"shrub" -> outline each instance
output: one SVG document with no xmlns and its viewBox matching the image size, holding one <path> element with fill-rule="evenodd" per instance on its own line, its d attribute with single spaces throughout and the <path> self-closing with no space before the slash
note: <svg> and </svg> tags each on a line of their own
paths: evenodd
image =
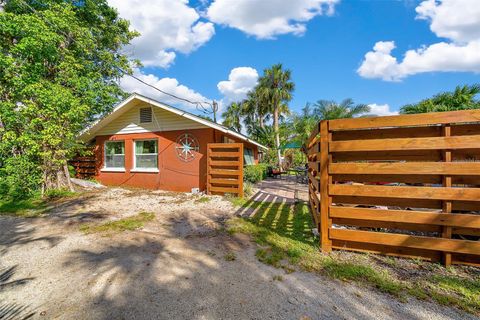
<svg viewBox="0 0 480 320">
<path fill-rule="evenodd" d="M 250 165 L 245 167 L 244 170 L 244 181 L 247 181 L 254 184 L 259 182 L 265 178 L 266 176 L 266 170 L 267 166 L 264 164 L 260 165 Z"/>
<path fill-rule="evenodd" d="M 245 181 L 243 185 L 244 195 L 244 196 L 249 197 L 253 194 L 253 184 L 249 181 Z"/>
<path fill-rule="evenodd" d="M 3 164 L 3 168 L 0 168 L 0 198 L 21 199 L 26 199 L 32 197 L 38 190 L 41 183 L 41 173 L 37 165 L 26 156 L 18 156 L 6 159 Z"/>
</svg>

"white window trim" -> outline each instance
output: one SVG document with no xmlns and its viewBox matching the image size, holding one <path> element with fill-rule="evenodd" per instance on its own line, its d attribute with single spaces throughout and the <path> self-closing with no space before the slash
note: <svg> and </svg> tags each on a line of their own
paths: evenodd
<svg viewBox="0 0 480 320">
<path fill-rule="evenodd" d="M 133 168 L 129 171 L 132 172 L 141 172 L 158 173 L 159 171 L 158 167 L 159 163 L 158 158 L 158 153 L 159 147 L 158 138 L 154 138 L 150 139 L 142 139 L 134 140 L 133 143 Z M 141 141 L 156 141 L 157 145 L 157 153 L 146 153 L 141 155 L 156 155 L 157 157 L 157 168 L 138 168 L 136 162 L 136 142 L 140 142 Z"/>
<path fill-rule="evenodd" d="M 107 143 L 112 142 L 123 142 L 124 146 L 124 151 L 125 149 L 125 140 L 108 140 L 104 142 L 104 160 L 103 169 L 102 167 L 101 172 L 125 172 L 125 150 L 123 155 L 124 157 L 124 166 L 122 167 L 106 167 L 107 163 L 106 159 L 107 155 L 106 147 Z"/>
</svg>

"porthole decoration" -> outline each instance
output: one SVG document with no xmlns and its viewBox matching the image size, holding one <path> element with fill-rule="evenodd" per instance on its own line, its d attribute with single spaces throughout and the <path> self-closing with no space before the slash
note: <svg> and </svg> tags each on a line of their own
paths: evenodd
<svg viewBox="0 0 480 320">
<path fill-rule="evenodd" d="M 179 159 L 184 162 L 189 162 L 195 159 L 196 154 L 199 150 L 199 143 L 195 136 L 191 134 L 186 133 L 179 136 L 176 141 L 176 154 Z"/>
</svg>

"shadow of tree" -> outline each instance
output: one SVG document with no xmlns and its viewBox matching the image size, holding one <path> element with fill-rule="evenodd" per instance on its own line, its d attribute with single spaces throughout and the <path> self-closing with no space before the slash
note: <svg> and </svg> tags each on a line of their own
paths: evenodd
<svg viewBox="0 0 480 320">
<path fill-rule="evenodd" d="M 35 312 L 31 311 L 27 306 L 23 306 L 15 303 L 0 303 L 0 319 L 3 320 L 24 320 L 32 318 L 35 314 Z"/>
<path fill-rule="evenodd" d="M 44 236 L 38 237 L 34 236 L 36 228 L 30 223 L 33 219 L 26 219 L 7 217 L 1 217 L 2 233 L 0 233 L 0 246 L 2 246 L 0 253 L 4 253 L 9 250 L 13 246 L 26 244 L 31 242 L 44 241 L 48 243 L 52 247 L 56 246 L 63 238 L 60 236 Z"/>
<path fill-rule="evenodd" d="M 289 201 L 285 198 L 277 197 L 259 192 L 253 196 L 243 205 L 236 211 L 236 215 L 242 217 L 259 226 L 264 227 L 280 235 L 306 243 L 314 245 L 314 237 L 312 233 L 313 223 L 306 203 L 302 201 L 295 202 Z"/>
<path fill-rule="evenodd" d="M 31 310 L 30 306 L 25 305 L 21 305 L 16 303 L 10 303 L 3 301 L 0 304 L 0 320 L 17 320 L 28 319 L 34 316 L 35 312 Z M 10 289 L 14 289 L 18 286 L 25 285 L 29 281 L 35 278 L 25 278 L 14 280 L 12 280 L 16 272 L 17 266 L 13 266 L 9 268 L 4 268 L 0 270 L 0 292 L 5 291 Z"/>
<path fill-rule="evenodd" d="M 16 265 L 9 268 L 0 269 L 0 291 L 12 288 L 13 287 L 26 284 L 29 281 L 35 279 L 33 278 L 26 278 L 15 280 L 11 280 L 11 279 L 14 275 L 17 268 L 17 266 Z"/>
</svg>

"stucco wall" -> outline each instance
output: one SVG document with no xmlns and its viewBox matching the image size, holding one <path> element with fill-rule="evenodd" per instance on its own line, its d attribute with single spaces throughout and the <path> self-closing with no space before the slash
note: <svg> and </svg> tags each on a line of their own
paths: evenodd
<svg viewBox="0 0 480 320">
<path fill-rule="evenodd" d="M 200 190 L 205 190 L 207 176 L 206 167 L 207 144 L 215 142 L 219 143 L 223 142 L 222 138 L 225 134 L 211 128 L 200 129 L 182 130 L 125 134 L 107 135 L 97 136 L 95 144 L 96 170 L 96 179 L 106 185 L 111 185 L 124 186 L 185 192 L 190 192 L 192 188 L 200 188 Z M 134 160 L 134 141 L 142 139 L 158 139 L 158 159 L 159 173 L 145 172 L 132 172 Z M 125 172 L 111 172 L 101 171 L 104 167 L 104 147 L 105 141 L 118 141 L 121 140 L 125 142 Z M 200 148 L 194 160 L 190 162 L 184 162 L 177 158 L 175 147 L 177 137 L 185 132 L 194 135 L 199 141 Z M 249 143 L 245 143 L 245 146 L 254 150 L 254 157 L 256 164 L 258 161 L 258 147 Z M 242 142 L 232 137 L 237 142 Z"/>
<path fill-rule="evenodd" d="M 207 144 L 213 142 L 214 128 L 168 131 L 145 133 L 125 134 L 117 135 L 97 136 L 96 140 L 95 153 L 97 161 L 97 170 L 96 178 L 102 183 L 106 185 L 114 185 L 187 192 L 191 191 L 192 188 L 199 188 L 204 191 L 206 184 L 206 160 Z M 159 173 L 130 172 L 133 168 L 134 146 L 134 141 L 140 139 L 158 139 L 158 157 Z M 104 145 L 105 141 L 117 141 L 120 140 L 125 141 L 125 172 L 108 172 L 102 171 L 104 164 Z M 194 160 L 190 162 L 184 162 L 177 158 L 175 147 L 175 142 L 178 136 L 184 133 L 189 133 L 194 135 L 199 141 L 200 148 Z"/>
</svg>

